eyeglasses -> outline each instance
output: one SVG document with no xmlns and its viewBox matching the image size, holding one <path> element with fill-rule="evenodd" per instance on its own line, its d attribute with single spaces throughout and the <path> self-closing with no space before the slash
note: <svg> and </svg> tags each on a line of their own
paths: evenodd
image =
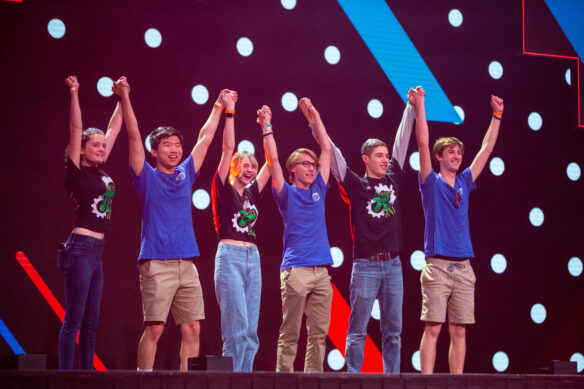
<svg viewBox="0 0 584 389">
<path fill-rule="evenodd" d="M 462 198 L 462 188 L 458 188 L 460 189 L 456 192 L 456 197 L 455 208 L 458 209 L 460 205 Z"/>
<path fill-rule="evenodd" d="M 294 164 L 296 165 L 300 164 L 304 167 L 307 168 L 312 167 L 316 170 L 318 170 L 319 166 L 320 166 L 319 163 L 306 161 L 301 161 L 303 162 L 298 162 Z"/>
</svg>

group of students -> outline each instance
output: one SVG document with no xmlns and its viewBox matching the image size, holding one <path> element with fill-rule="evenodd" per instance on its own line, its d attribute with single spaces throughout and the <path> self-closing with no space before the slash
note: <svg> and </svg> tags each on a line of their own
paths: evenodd
<svg viewBox="0 0 584 389">
<path fill-rule="evenodd" d="M 238 95 L 235 90 L 222 90 L 201 130 L 191 154 L 183 161 L 182 134 L 172 127 L 159 127 L 148 136 L 156 167 L 147 163 L 138 124 L 130 99 L 130 85 L 124 76 L 114 83 L 113 92 L 120 97 L 105 134 L 93 127 L 83 131 L 76 76 L 65 79 L 71 95 L 70 130 L 65 186 L 76 207 L 75 226 L 58 258 L 65 277 L 66 313 L 59 339 L 59 368 L 73 369 L 76 333 L 80 330 L 80 369 L 92 369 L 103 277 L 101 259 L 115 188 L 113 181 L 102 169 L 124 122 L 128 133 L 130 174 L 142 204 L 141 250 L 138 258 L 145 329 L 138 345 L 138 371 L 152 371 L 157 345 L 170 310 L 181 331 L 180 370 L 188 370 L 188 358 L 198 356 L 200 323 L 204 316 L 203 294 L 193 259 L 199 255 L 192 224 L 191 191 L 225 109 L 222 154 L 212 185 L 212 203 L 214 222 L 219 241 L 215 259 L 215 294 L 220 307 L 223 355 L 233 357 L 233 371 L 251 371 L 259 343 L 257 332 L 262 278 L 255 226 L 259 216 L 258 199 L 271 175 L 273 196 L 283 220 L 283 255 L 280 273 L 282 320 L 278 339 L 276 372 L 292 372 L 303 317 L 306 313 L 307 342 L 304 372 L 322 372 L 333 295 L 328 268 L 332 262 L 325 220 L 325 199 L 331 172 L 339 184 L 341 195 L 350 208 L 350 223 L 354 244 L 350 294 L 351 309 L 345 353 L 348 372 L 361 372 L 368 321 L 375 299 L 379 301 L 384 373 L 399 373 L 402 323 L 403 282 L 400 258 L 402 235 L 400 200 L 402 194 L 400 184 L 414 120 L 420 159 L 419 183 L 426 222 L 424 239 L 426 262 L 421 274 L 423 335 L 420 348 L 422 373 L 433 373 L 438 335 L 448 313 L 450 338 L 449 364 L 451 373 L 462 373 L 466 350 L 465 325 L 474 323 L 474 274 L 469 260 L 474 257 L 468 226 L 468 198 L 495 145 L 503 112 L 503 100 L 491 95 L 493 116 L 480 149 L 469 168 L 458 174 L 465 146 L 457 138 L 439 138 L 430 154 L 429 133 L 424 107 L 425 93 L 422 87 L 409 89 L 407 104 L 393 144 L 391 157 L 386 142 L 369 138 L 360 149 L 366 172 L 363 177 L 349 168 L 339 148 L 330 139 L 318 111 L 306 97 L 298 103 L 320 148 L 320 155 L 307 148 L 296 149 L 286 161 L 289 183 L 285 179 L 277 151 L 271 109 L 265 105 L 257 111 L 257 121 L 262 130 L 266 162 L 260 169 L 253 153 L 235 152 L 234 116 Z M 432 168 L 432 156 L 439 166 L 438 174 Z"/>
</svg>

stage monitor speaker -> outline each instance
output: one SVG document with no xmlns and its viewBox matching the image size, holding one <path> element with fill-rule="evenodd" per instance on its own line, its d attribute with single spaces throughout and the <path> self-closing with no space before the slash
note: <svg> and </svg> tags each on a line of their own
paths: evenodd
<svg viewBox="0 0 584 389">
<path fill-rule="evenodd" d="M 4 369 L 27 370 L 46 370 L 47 364 L 47 360 L 46 355 L 42 354 L 20 354 L 16 355 L 0 356 L 0 368 Z"/>
<path fill-rule="evenodd" d="M 538 364 L 538 369 L 540 373 L 547 374 L 557 374 L 561 375 L 570 374 L 577 374 L 577 362 L 573 361 L 565 361 L 554 360 L 547 362 Z"/>
<path fill-rule="evenodd" d="M 189 370 L 200 371 L 233 371 L 233 361 L 231 357 L 214 356 L 206 355 L 208 356 L 189 358 L 188 363 Z"/>
</svg>

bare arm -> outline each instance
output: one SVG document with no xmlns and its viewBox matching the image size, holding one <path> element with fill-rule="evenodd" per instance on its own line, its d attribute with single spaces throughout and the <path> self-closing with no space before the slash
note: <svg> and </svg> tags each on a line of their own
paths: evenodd
<svg viewBox="0 0 584 389">
<path fill-rule="evenodd" d="M 233 152 L 235 148 L 234 121 L 235 117 L 226 117 L 224 127 L 223 134 L 222 153 L 217 172 L 222 183 L 225 183 L 230 167 L 230 163 Z M 227 110 L 234 110 L 237 99 L 237 92 L 233 91 L 228 91 L 224 95 L 222 92 L 222 99 Z"/>
<path fill-rule="evenodd" d="M 263 142 L 267 165 L 268 165 L 269 172 L 272 178 L 272 183 L 278 195 L 280 195 L 284 185 L 285 180 L 279 160 L 275 141 L 272 130 L 271 121 L 272 114 L 270 108 L 264 105 L 261 109 L 257 111 L 258 116 L 257 121 L 260 125 L 263 131 Z"/>
<path fill-rule="evenodd" d="M 78 169 L 80 165 L 80 158 L 82 131 L 82 121 L 81 112 L 78 94 L 79 83 L 75 75 L 68 76 L 65 81 L 66 86 L 70 89 L 70 103 L 69 126 L 70 131 L 69 140 L 68 156 Z"/>
<path fill-rule="evenodd" d="M 403 170 L 405 160 L 414 122 L 414 117 L 416 114 L 416 109 L 412 104 L 408 103 L 404 110 L 400 124 L 397 131 L 393 147 L 392 155 L 398 162 L 401 169 Z"/>
<path fill-rule="evenodd" d="M 199 172 L 209 147 L 212 141 L 218 126 L 221 116 L 222 109 L 220 105 L 215 104 L 212 109 L 211 113 L 207 120 L 200 130 L 197 142 L 192 150 L 191 154 L 193 158 L 195 172 Z M 224 106 L 225 106 L 222 95 L 227 92 L 227 90 L 222 90 L 218 99 L 217 102 Z"/>
<path fill-rule="evenodd" d="M 502 113 L 504 109 L 503 100 L 497 96 L 491 95 L 491 106 L 493 110 L 493 116 L 487 131 L 485 135 L 480 149 L 470 166 L 473 182 L 476 180 L 483 170 L 495 146 L 498 135 L 501 122 Z"/>
<path fill-rule="evenodd" d="M 257 176 L 258 188 L 259 192 L 261 192 L 270 178 L 270 172 L 267 161 L 266 161 L 262 167 L 261 168 Z"/>
<path fill-rule="evenodd" d="M 420 175 L 420 179 L 423 184 L 432 171 L 431 158 L 429 146 L 429 131 L 427 123 L 424 103 L 425 99 L 425 93 L 422 87 L 417 87 L 416 90 L 410 89 L 408 96 L 409 102 L 415 106 L 417 115 L 415 127 L 417 144 L 418 144 L 420 169 L 419 171 Z"/>
<path fill-rule="evenodd" d="M 123 118 L 128 135 L 129 143 L 129 159 L 131 168 L 138 177 L 141 173 L 144 165 L 145 158 L 145 154 L 141 136 L 139 129 L 137 120 L 133 110 L 129 95 L 130 93 L 130 87 L 125 77 L 121 77 L 114 85 L 114 92 L 120 97 L 123 114 Z"/>
<path fill-rule="evenodd" d="M 332 146 L 324 125 L 318 112 L 314 107 L 308 98 L 305 97 L 301 99 L 299 103 L 301 110 L 309 122 L 309 123 L 313 122 L 316 128 L 316 139 L 320 146 L 321 152 L 319 158 L 319 172 L 325 184 L 328 183 L 330 173 Z"/>
<path fill-rule="evenodd" d="M 123 115 L 121 106 L 121 102 L 118 102 L 110 119 L 107 130 L 105 135 L 106 143 L 106 149 L 104 158 L 104 162 L 107 160 L 115 144 L 117 138 L 120 132 L 123 120 Z"/>
</svg>

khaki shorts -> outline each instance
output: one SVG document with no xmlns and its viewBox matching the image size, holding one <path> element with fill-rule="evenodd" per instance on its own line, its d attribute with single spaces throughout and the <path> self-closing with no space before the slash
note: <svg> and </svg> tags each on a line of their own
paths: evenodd
<svg viewBox="0 0 584 389">
<path fill-rule="evenodd" d="M 144 322 L 166 322 L 170 309 L 177 325 L 188 322 L 204 319 L 204 305 L 202 291 L 197 270 L 192 261 L 184 259 L 173 259 L 169 260 L 146 260 L 140 266 L 140 288 L 142 299 Z"/>
<path fill-rule="evenodd" d="M 434 258 L 427 258 L 420 277 L 422 296 L 422 307 L 421 320 L 441 323 L 445 322 L 447 309 L 450 323 L 463 324 L 474 324 L 474 295 L 476 278 L 469 259 L 457 261 Z"/>
</svg>

